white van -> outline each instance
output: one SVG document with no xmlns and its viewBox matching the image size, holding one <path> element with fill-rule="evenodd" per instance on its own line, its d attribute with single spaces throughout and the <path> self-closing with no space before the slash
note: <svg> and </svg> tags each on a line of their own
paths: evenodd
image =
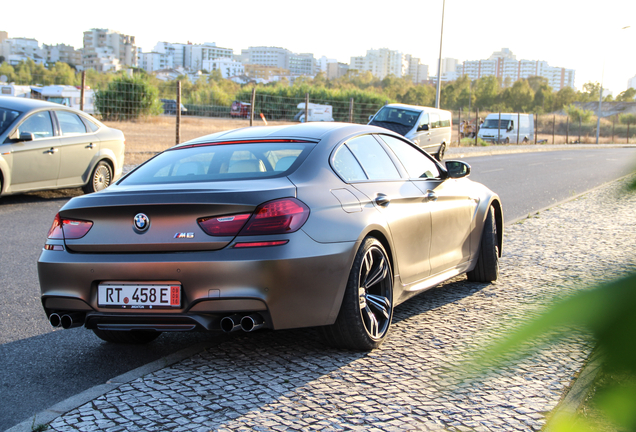
<svg viewBox="0 0 636 432">
<path fill-rule="evenodd" d="M 319 104 L 309 103 L 308 106 L 308 117 L 310 122 L 325 121 L 333 122 L 333 109 L 331 105 L 323 105 Z M 305 122 L 305 104 L 306 103 L 302 102 L 297 105 L 297 108 L 301 110 L 295 115 L 294 120 L 296 121 Z"/>
<path fill-rule="evenodd" d="M 504 113 L 490 113 L 485 119 L 478 132 L 478 137 L 485 141 L 489 141 L 493 143 L 513 143 L 528 142 L 534 138 L 534 116 L 530 114 Z"/>
<path fill-rule="evenodd" d="M 385 128 L 400 134 L 404 136 L 441 161 L 447 148 L 451 142 L 451 131 L 452 125 L 451 112 L 434 108 L 402 104 L 386 104 L 375 115 L 370 117 L 368 124 Z"/>
</svg>

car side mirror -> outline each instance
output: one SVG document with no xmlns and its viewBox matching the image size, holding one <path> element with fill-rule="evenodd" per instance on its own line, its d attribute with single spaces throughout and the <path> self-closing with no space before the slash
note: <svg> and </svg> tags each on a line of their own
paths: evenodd
<svg viewBox="0 0 636 432">
<path fill-rule="evenodd" d="M 19 136 L 19 141 L 32 141 L 34 140 L 34 136 L 33 133 L 29 132 L 21 132 Z"/>
<path fill-rule="evenodd" d="M 471 167 L 467 163 L 460 161 L 450 160 L 445 161 L 445 165 L 449 178 L 456 179 L 466 177 L 470 174 Z"/>
<path fill-rule="evenodd" d="M 420 125 L 417 130 L 420 131 L 428 131 L 429 129 L 429 125 L 427 124 L 422 124 L 424 125 Z"/>
<path fill-rule="evenodd" d="M 370 115 L 368 119 L 369 122 L 373 120 L 374 116 L 375 115 Z"/>
</svg>

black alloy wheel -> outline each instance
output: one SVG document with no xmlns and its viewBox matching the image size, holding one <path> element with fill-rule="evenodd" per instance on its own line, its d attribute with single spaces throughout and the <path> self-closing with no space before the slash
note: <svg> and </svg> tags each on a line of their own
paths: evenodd
<svg viewBox="0 0 636 432">
<path fill-rule="evenodd" d="M 393 315 L 393 278 L 390 262 L 382 244 L 374 238 L 369 237 L 364 240 L 355 257 L 349 277 L 340 311 L 335 323 L 330 326 L 323 327 L 323 333 L 328 343 L 336 347 L 357 350 L 369 350 L 379 347 L 387 336 Z"/>
</svg>

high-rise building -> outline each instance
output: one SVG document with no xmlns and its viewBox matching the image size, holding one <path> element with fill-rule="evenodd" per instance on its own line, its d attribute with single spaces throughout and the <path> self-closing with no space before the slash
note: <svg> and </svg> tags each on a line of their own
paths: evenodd
<svg viewBox="0 0 636 432">
<path fill-rule="evenodd" d="M 408 66 L 404 74 L 411 77 L 413 83 L 417 84 L 428 81 L 429 77 L 429 71 L 428 65 L 421 64 L 421 62 L 419 58 L 412 57 L 409 53 L 405 57 Z"/>
<path fill-rule="evenodd" d="M 503 48 L 502 50 L 494 53 L 486 60 L 476 60 L 464 61 L 462 65 L 457 67 L 457 76 L 467 75 L 472 80 L 478 79 L 485 76 L 490 76 L 494 75 L 504 81 L 509 77 L 512 82 L 532 76 L 540 76 L 546 78 L 554 91 L 558 91 L 565 87 L 569 87 L 574 88 L 575 70 L 549 66 L 546 61 L 532 60 L 516 60 L 516 56 L 507 48 Z"/>
<path fill-rule="evenodd" d="M 636 89 L 636 74 L 634 77 L 628 80 L 628 88 L 632 88 Z"/>
<path fill-rule="evenodd" d="M 134 36 L 125 35 L 115 31 L 107 29 L 97 29 L 95 28 L 84 32 L 83 41 L 83 47 L 82 64 L 85 69 L 94 69 L 100 72 L 119 70 L 124 67 L 129 66 L 137 66 L 138 56 L 137 49 Z"/>
<path fill-rule="evenodd" d="M 372 49 L 367 51 L 366 56 L 361 56 L 351 57 L 350 65 L 350 69 L 361 71 L 370 71 L 376 78 L 383 79 L 389 75 L 393 75 L 397 77 L 401 77 L 405 75 L 408 70 L 409 65 L 405 55 L 398 51 L 382 48 L 376 50 Z"/>
</svg>

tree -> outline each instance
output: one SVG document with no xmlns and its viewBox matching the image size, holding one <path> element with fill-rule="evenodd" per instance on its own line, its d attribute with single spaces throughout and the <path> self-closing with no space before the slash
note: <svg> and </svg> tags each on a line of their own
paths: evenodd
<svg viewBox="0 0 636 432">
<path fill-rule="evenodd" d="M 616 101 L 629 102 L 634 102 L 636 99 L 636 89 L 632 87 L 631 87 L 626 90 L 622 92 L 616 97 Z"/>
<path fill-rule="evenodd" d="M 486 76 L 476 80 L 473 91 L 475 96 L 474 100 L 475 106 L 482 107 L 489 109 L 494 105 L 500 92 L 500 83 L 496 76 Z"/>
<path fill-rule="evenodd" d="M 571 104 L 576 100 L 577 94 L 571 87 L 564 87 L 557 92 L 555 99 L 553 108 L 557 110 L 562 108 Z"/>
<path fill-rule="evenodd" d="M 158 98 L 158 91 L 156 87 L 151 86 L 147 79 L 138 76 L 132 77 L 123 75 L 116 78 L 108 85 L 107 89 L 96 92 L 95 97 L 95 105 L 97 110 L 105 120 L 129 120 L 138 118 L 147 115 L 156 115 L 162 113 L 162 106 Z"/>
<path fill-rule="evenodd" d="M 566 106 L 565 110 L 568 115 L 572 120 L 574 122 L 589 123 L 594 113 L 593 111 L 580 108 L 573 104 Z"/>
<path fill-rule="evenodd" d="M 511 88 L 507 88 L 503 93 L 502 100 L 507 106 L 511 107 L 514 112 L 527 112 L 531 110 L 534 99 L 534 93 L 527 80 L 523 79 L 520 79 L 513 84 Z"/>
<path fill-rule="evenodd" d="M 600 97 L 600 91 L 601 87 L 600 83 L 596 82 L 588 82 L 583 85 L 583 91 L 579 91 L 577 94 L 577 100 L 581 102 L 589 102 L 598 101 Z"/>
</svg>

